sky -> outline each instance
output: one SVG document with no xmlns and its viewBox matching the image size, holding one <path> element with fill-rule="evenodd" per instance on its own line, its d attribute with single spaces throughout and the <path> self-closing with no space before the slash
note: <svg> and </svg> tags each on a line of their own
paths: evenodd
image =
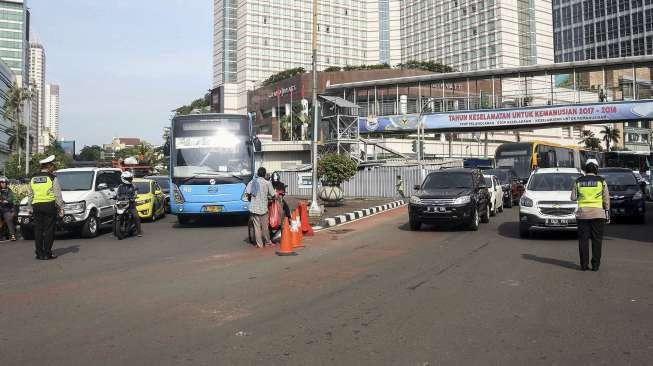
<svg viewBox="0 0 653 366">
<path fill-rule="evenodd" d="M 212 0 L 28 0 L 32 18 L 31 26 L 32 38 L 41 42 L 46 50 L 46 82 L 58 83 L 61 87 L 60 133 L 63 138 L 75 140 L 78 150 L 87 145 L 110 143 L 112 137 L 138 137 L 156 145 L 162 144 L 163 128 L 169 124 L 172 110 L 204 95 L 212 84 Z"/>
</svg>

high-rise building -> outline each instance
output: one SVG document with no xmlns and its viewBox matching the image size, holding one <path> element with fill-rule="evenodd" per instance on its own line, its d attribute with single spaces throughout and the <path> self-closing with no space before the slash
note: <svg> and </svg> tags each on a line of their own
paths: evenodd
<svg viewBox="0 0 653 366">
<path fill-rule="evenodd" d="M 45 100 L 44 117 L 45 121 L 44 126 L 49 129 L 50 134 L 56 139 L 59 139 L 60 115 L 60 87 L 56 84 L 46 84 L 45 89 Z"/>
<path fill-rule="evenodd" d="M 653 0 L 564 0 L 553 0 L 553 18 L 555 62 L 564 62 L 648 55 L 653 55 Z M 622 69 L 611 70 L 604 75 L 600 73 L 590 73 L 578 76 L 579 88 L 588 88 L 594 90 L 603 89 L 608 100 L 616 100 L 650 98 L 650 87 L 653 77 L 653 70 L 649 68 L 634 69 L 626 67 Z M 649 152 L 652 134 L 650 121 L 631 122 L 617 126 L 622 132 L 622 140 L 624 147 L 634 151 Z"/>
<path fill-rule="evenodd" d="M 634 0 L 630 1 L 620 0 L 598 0 L 594 1 L 584 0 L 553 0 L 553 14 L 555 57 L 556 62 L 580 61 L 588 59 L 599 59 L 653 54 L 653 0 Z"/>
<path fill-rule="evenodd" d="M 493 68 L 511 67 L 549 63 L 553 63 L 553 49 L 551 33 L 551 0 L 478 1 L 466 0 L 451 1 L 435 0 L 433 1 L 401 1 L 401 57 L 403 61 L 410 60 L 436 61 L 462 71 Z"/>
<path fill-rule="evenodd" d="M 28 64 L 29 30 L 30 14 L 25 0 L 0 0 L 0 58 L 7 64 L 17 77 L 16 81 L 22 85 L 27 85 L 28 81 Z"/>
<path fill-rule="evenodd" d="M 213 86 L 220 91 L 221 103 L 225 112 L 245 113 L 247 104 L 247 92 L 274 73 L 284 70 L 299 67 L 310 70 L 312 61 L 312 2 L 283 0 L 274 2 L 259 0 L 214 0 L 214 31 Z M 387 63 L 394 64 L 400 62 L 399 55 L 400 45 L 398 0 L 352 0 L 343 2 L 320 2 L 318 28 L 319 45 L 317 62 L 319 70 L 335 66 Z"/>
<path fill-rule="evenodd" d="M 32 115 L 32 128 L 36 128 L 36 134 L 38 137 L 38 151 L 43 152 L 44 148 L 49 145 L 49 129 L 45 125 L 45 86 L 46 58 L 44 46 L 37 42 L 31 42 L 29 56 L 29 83 L 33 93 L 31 113 Z"/>
<path fill-rule="evenodd" d="M 11 120 L 6 119 L 2 113 L 0 113 L 0 167 L 4 167 L 5 163 L 8 159 L 12 152 L 11 146 L 9 145 L 10 137 L 7 131 L 14 126 Z M 15 82 L 15 75 L 6 64 L 5 62 L 0 59 L 0 105 L 4 105 L 7 100 L 7 95 L 9 90 Z"/>
</svg>

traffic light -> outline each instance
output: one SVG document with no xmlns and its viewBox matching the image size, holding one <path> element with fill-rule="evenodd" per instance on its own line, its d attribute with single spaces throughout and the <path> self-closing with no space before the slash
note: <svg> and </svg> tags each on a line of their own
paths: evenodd
<svg viewBox="0 0 653 366">
<path fill-rule="evenodd" d="M 413 140 L 412 143 L 412 151 L 415 153 L 419 152 L 418 151 L 418 142 L 417 140 Z M 420 140 L 422 141 L 419 141 L 420 151 L 420 152 L 423 157 L 424 151 L 424 140 Z"/>
</svg>

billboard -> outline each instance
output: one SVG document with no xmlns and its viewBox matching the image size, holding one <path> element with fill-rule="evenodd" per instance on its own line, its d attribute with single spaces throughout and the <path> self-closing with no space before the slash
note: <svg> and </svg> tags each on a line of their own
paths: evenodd
<svg viewBox="0 0 653 366">
<path fill-rule="evenodd" d="M 653 100 L 567 105 L 517 108 L 513 109 L 495 109 L 454 112 L 430 113 L 422 115 L 421 120 L 426 131 L 462 131 L 499 130 L 563 125 L 568 124 L 585 124 L 619 122 L 653 119 Z M 416 131 L 418 115 L 400 115 L 398 116 L 363 117 L 359 118 L 359 129 L 361 133 L 395 133 Z"/>
</svg>

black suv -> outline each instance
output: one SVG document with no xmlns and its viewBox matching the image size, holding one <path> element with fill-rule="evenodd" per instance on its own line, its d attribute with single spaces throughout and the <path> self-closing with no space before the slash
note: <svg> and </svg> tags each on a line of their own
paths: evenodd
<svg viewBox="0 0 653 366">
<path fill-rule="evenodd" d="M 430 173 L 425 179 L 422 185 L 414 188 L 418 191 L 410 198 L 409 209 L 409 219 L 410 229 L 415 231 L 421 228 L 422 223 L 429 224 L 457 223 L 465 225 L 469 230 L 478 230 L 479 222 L 485 223 L 489 222 L 491 198 L 482 173 L 478 169 L 456 169 L 445 169 Z"/>
<path fill-rule="evenodd" d="M 610 208 L 612 217 L 627 217 L 636 223 L 641 224 L 645 223 L 646 204 L 645 206 L 646 197 L 644 193 L 645 189 L 645 182 L 639 182 L 632 170 L 625 168 L 604 168 L 599 170 L 599 175 L 604 178 L 608 186 L 610 195 Z"/>
</svg>

